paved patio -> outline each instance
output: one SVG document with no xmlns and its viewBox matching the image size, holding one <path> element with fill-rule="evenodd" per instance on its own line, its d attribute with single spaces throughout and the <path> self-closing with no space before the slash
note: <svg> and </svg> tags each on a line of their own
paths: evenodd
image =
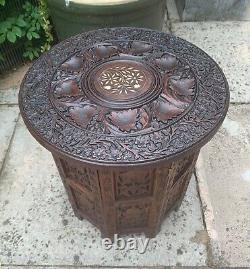
<svg viewBox="0 0 250 269">
<path fill-rule="evenodd" d="M 219 63 L 228 78 L 231 94 L 231 104 L 227 118 L 218 133 L 201 152 L 194 175 L 182 204 L 178 212 L 174 212 L 166 219 L 158 236 L 151 240 L 145 253 L 141 254 L 136 250 L 106 250 L 102 247 L 99 231 L 86 221 L 80 221 L 74 217 L 62 184 L 50 154 L 36 142 L 26 129 L 19 115 L 17 104 L 17 96 L 20 78 L 20 70 L 16 79 L 12 77 L 11 84 L 7 78 L 0 81 L 0 230 L 0 265 L 12 268 L 16 266 L 81 266 L 105 267 L 152 266 L 213 266 L 250 267 L 250 119 L 250 22 L 195 22 L 185 23 L 179 22 L 176 10 L 169 0 L 168 5 L 168 19 L 163 29 L 190 41 L 203 49 Z"/>
</svg>

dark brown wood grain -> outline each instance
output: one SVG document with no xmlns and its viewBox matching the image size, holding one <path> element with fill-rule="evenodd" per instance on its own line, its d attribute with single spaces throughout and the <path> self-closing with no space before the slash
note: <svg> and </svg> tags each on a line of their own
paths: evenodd
<svg viewBox="0 0 250 269">
<path fill-rule="evenodd" d="M 169 34 L 145 29 L 129 28 L 102 29 L 81 34 L 61 42 L 37 60 L 28 71 L 22 83 L 19 95 L 19 103 L 21 114 L 28 129 L 37 140 L 52 153 L 75 214 L 79 218 L 87 219 L 99 228 L 103 236 L 112 238 L 115 233 L 121 234 L 143 232 L 150 237 L 156 236 L 162 221 L 169 212 L 179 206 L 184 196 L 193 171 L 200 148 L 212 138 L 222 123 L 229 105 L 229 89 L 225 76 L 217 64 L 205 52 L 188 42 Z"/>
<path fill-rule="evenodd" d="M 144 232 L 149 237 L 154 237 L 160 229 L 161 223 L 166 215 L 175 207 L 179 206 L 185 194 L 189 182 L 198 156 L 198 151 L 176 161 L 154 167 L 144 167 L 132 169 L 120 168 L 113 169 L 109 168 L 99 168 L 86 166 L 80 162 L 67 159 L 63 159 L 54 154 L 54 158 L 65 186 L 70 201 L 76 215 L 80 219 L 85 218 L 95 225 L 100 228 L 103 237 L 108 237 L 113 238 L 114 233 L 121 234 Z"/>
</svg>

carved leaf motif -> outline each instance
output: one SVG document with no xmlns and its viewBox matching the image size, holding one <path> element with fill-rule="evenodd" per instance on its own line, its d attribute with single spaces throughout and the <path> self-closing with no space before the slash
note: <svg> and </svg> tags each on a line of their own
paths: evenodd
<svg viewBox="0 0 250 269">
<path fill-rule="evenodd" d="M 167 93 L 165 93 L 167 94 L 163 93 L 160 95 L 170 103 L 175 106 L 181 108 L 185 108 L 187 105 L 187 103 L 175 97 L 175 98 Z"/>
<path fill-rule="evenodd" d="M 177 107 L 166 100 L 162 100 L 164 99 L 157 101 L 155 107 L 155 115 L 157 118 L 159 120 L 163 122 L 164 122 L 177 116 L 181 114 L 184 110 L 185 109 L 179 108 Z"/>
<path fill-rule="evenodd" d="M 173 70 L 176 67 L 177 63 L 176 57 L 171 55 L 164 55 L 164 56 L 160 58 L 155 60 L 156 64 L 163 70 L 168 72 L 169 71 Z"/>
<path fill-rule="evenodd" d="M 71 79 L 67 80 L 66 80 L 60 83 L 59 84 L 55 89 L 55 93 L 58 97 L 71 96 L 76 96 L 80 94 L 80 89 L 78 85 L 75 80 Z"/>
<path fill-rule="evenodd" d="M 174 90 L 170 87 L 170 81 L 171 77 L 167 73 L 164 75 L 163 82 L 163 91 L 161 95 L 161 97 L 162 97 L 169 102 L 175 106 L 181 108 L 186 108 L 187 104 L 192 100 L 186 100 L 181 96 Z"/>
<path fill-rule="evenodd" d="M 90 105 L 87 105 L 83 106 L 75 106 L 70 108 L 70 114 L 72 118 L 76 123 L 85 128 L 91 120 L 94 115 L 97 111 L 95 107 Z"/>
<path fill-rule="evenodd" d="M 131 45 L 131 52 L 135 54 L 141 54 L 151 51 L 152 47 L 153 46 L 149 44 L 144 42 L 137 41 L 133 41 L 133 43 Z"/>
<path fill-rule="evenodd" d="M 110 57 L 116 55 L 118 51 L 118 48 L 115 46 L 110 45 L 112 44 L 100 44 L 95 47 L 95 52 L 97 56 L 101 59 Z"/>
<path fill-rule="evenodd" d="M 147 112 L 143 109 L 140 109 L 139 113 L 140 115 L 140 120 L 139 120 L 142 125 L 142 129 L 143 129 L 148 125 L 149 121 L 149 116 Z"/>
<path fill-rule="evenodd" d="M 120 53 L 119 55 L 122 59 L 122 57 L 126 57 L 127 59 L 136 60 L 141 60 L 142 56 L 138 55 L 133 55 L 126 53 Z"/>
<path fill-rule="evenodd" d="M 191 96 L 193 93 L 193 88 L 195 84 L 195 80 L 194 79 L 182 78 L 183 79 L 174 80 L 176 79 L 171 79 L 169 80 L 170 84 L 170 86 L 178 95 L 188 97 L 186 96 Z"/>
<path fill-rule="evenodd" d="M 129 109 L 131 110 L 123 111 L 115 111 L 111 112 L 110 120 L 111 120 L 113 124 L 117 126 L 120 130 L 125 131 L 129 131 L 135 128 L 137 113 L 137 109 L 132 109 L 134 110 Z"/>
<path fill-rule="evenodd" d="M 62 68 L 67 69 L 72 71 L 76 71 L 82 68 L 83 66 L 83 58 L 79 56 L 74 56 L 72 57 L 68 60 L 62 64 Z"/>
</svg>

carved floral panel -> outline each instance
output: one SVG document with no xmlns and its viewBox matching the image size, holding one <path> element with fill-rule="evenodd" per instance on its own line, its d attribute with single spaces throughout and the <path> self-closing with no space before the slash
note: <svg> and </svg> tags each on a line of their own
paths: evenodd
<svg viewBox="0 0 250 269">
<path fill-rule="evenodd" d="M 148 223 L 150 204 L 148 203 L 143 202 L 139 204 L 124 205 L 120 205 L 117 209 L 117 226 L 119 230 L 125 229 L 140 228 L 147 227 Z"/>
<path fill-rule="evenodd" d="M 121 172 L 117 174 L 116 173 L 115 182 L 115 191 L 116 199 L 125 199 L 151 196 L 153 191 L 154 176 L 153 169 L 152 171 L 146 170 L 145 172 L 143 171 L 139 171 L 133 172 L 135 171 Z"/>
</svg>

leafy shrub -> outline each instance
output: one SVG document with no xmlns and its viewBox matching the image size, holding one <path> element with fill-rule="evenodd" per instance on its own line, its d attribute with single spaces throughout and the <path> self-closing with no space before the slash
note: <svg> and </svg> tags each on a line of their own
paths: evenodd
<svg viewBox="0 0 250 269">
<path fill-rule="evenodd" d="M 22 10 L 9 17 L 7 17 L 4 21 L 0 22 L 0 45 L 6 42 L 15 43 L 22 42 L 24 45 L 24 50 L 23 57 L 32 60 L 38 57 L 41 53 L 50 49 L 51 44 L 53 41 L 53 37 L 51 33 L 51 26 L 48 15 L 48 10 L 46 0 L 40 0 L 38 6 L 34 5 L 28 1 L 22 6 Z M 0 5 L 4 6 L 6 0 L 0 0 Z M 4 61 L 4 53 L 1 54 L 0 59 Z"/>
</svg>

